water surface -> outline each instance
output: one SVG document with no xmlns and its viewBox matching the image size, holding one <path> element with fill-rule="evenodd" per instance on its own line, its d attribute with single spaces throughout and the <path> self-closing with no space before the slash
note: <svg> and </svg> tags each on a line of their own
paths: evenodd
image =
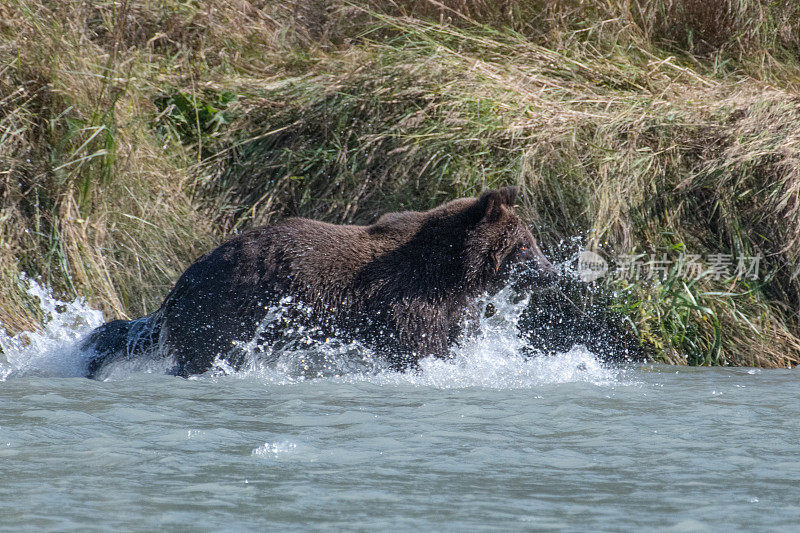
<svg viewBox="0 0 800 533">
<path fill-rule="evenodd" d="M 14 345 L 19 339 L 4 337 L 5 362 L 0 361 L 0 528 L 10 531 L 161 530 L 472 530 L 505 529 L 626 530 L 642 528 L 672 531 L 769 530 L 796 531 L 800 518 L 800 392 L 798 371 L 650 366 L 608 368 L 581 347 L 555 357 L 525 360 L 513 353 L 514 341 L 491 331 L 457 353 L 453 361 L 428 361 L 419 374 L 400 374 L 380 369 L 330 372 L 296 362 L 186 380 L 136 369 L 120 369 L 105 382 L 78 378 L 80 358 L 68 336 L 79 336 L 102 318 L 78 304 L 55 319 L 45 334 Z"/>
</svg>

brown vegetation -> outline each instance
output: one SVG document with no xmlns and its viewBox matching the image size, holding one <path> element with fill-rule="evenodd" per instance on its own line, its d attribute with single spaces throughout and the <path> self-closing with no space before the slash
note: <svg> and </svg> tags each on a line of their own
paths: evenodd
<svg viewBox="0 0 800 533">
<path fill-rule="evenodd" d="M 83 295 L 111 316 L 127 317 L 151 312 L 189 261 L 233 231 L 295 213 L 331 221 L 371 222 L 380 213 L 405 207 L 424 208 L 498 184 L 519 184 L 525 191 L 527 214 L 551 251 L 562 238 L 581 235 L 610 254 L 688 249 L 694 253 L 764 254 L 762 279 L 630 284 L 617 302 L 642 339 L 656 345 L 663 360 L 701 364 L 791 365 L 800 361 L 797 312 L 800 308 L 800 285 L 795 274 L 800 252 L 800 97 L 800 5 L 762 0 L 560 1 L 400 0 L 389 2 L 333 0 L 261 1 L 76 1 L 13 0 L 0 6 L 0 318 L 8 329 L 28 328 L 42 319 L 14 281 L 24 271 L 69 296 Z"/>
</svg>

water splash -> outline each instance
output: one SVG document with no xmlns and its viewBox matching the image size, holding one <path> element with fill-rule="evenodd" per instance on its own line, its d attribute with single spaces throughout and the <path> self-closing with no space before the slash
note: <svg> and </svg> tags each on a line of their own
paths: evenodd
<svg viewBox="0 0 800 533">
<path fill-rule="evenodd" d="M 229 375 L 244 377 L 255 376 L 271 382 L 290 382 L 329 378 L 352 374 L 371 375 L 390 371 L 387 360 L 357 341 L 334 336 L 321 327 L 312 325 L 302 319 L 312 315 L 312 309 L 300 302 L 293 301 L 291 297 L 281 299 L 278 305 L 272 306 L 251 339 L 245 342 L 236 342 L 233 353 L 226 359 L 217 357 L 209 374 L 214 377 Z M 235 370 L 229 362 L 230 358 L 241 362 Z"/>
<path fill-rule="evenodd" d="M 238 345 L 244 351 L 245 363 L 236 372 L 224 361 L 218 360 L 212 373 L 215 378 L 226 375 L 238 378 L 257 378 L 270 383 L 285 384 L 321 379 L 349 382 L 368 382 L 381 385 L 402 384 L 446 389 L 476 387 L 499 389 L 530 388 L 544 384 L 578 382 L 606 385 L 617 383 L 626 370 L 602 364 L 596 355 L 583 346 L 576 346 L 565 352 L 555 355 L 532 352 L 524 337 L 519 335 L 519 322 L 529 303 L 529 296 L 520 297 L 512 288 L 508 287 L 493 296 L 487 296 L 482 303 L 483 312 L 477 325 L 466 325 L 471 334 L 454 347 L 448 359 L 427 358 L 420 361 L 418 370 L 403 373 L 391 371 L 384 358 L 356 342 L 345 342 L 339 339 L 315 340 L 314 330 L 298 329 L 295 341 L 277 349 L 258 342 L 258 332 L 251 341 Z M 287 313 L 273 309 L 259 333 L 285 321 Z"/>
<path fill-rule="evenodd" d="M 485 299 L 483 317 L 480 321 L 477 333 L 465 339 L 453 349 L 448 360 L 429 358 L 420 361 L 420 372 L 401 374 L 381 374 L 369 379 L 381 383 L 401 383 L 447 389 L 457 388 L 525 389 L 548 384 L 575 382 L 584 382 L 599 385 L 609 385 L 617 382 L 624 369 L 610 367 L 601 363 L 597 356 L 582 346 L 576 346 L 566 352 L 551 356 L 540 353 L 530 353 L 529 346 L 518 332 L 519 321 L 529 302 L 529 296 L 521 298 L 507 287 L 496 295 Z"/>
<path fill-rule="evenodd" d="M 288 441 L 281 441 L 277 442 L 267 442 L 257 448 L 253 449 L 251 453 L 255 456 L 270 458 L 277 458 L 279 455 L 288 453 L 293 451 L 298 447 L 295 443 Z"/>
<path fill-rule="evenodd" d="M 520 318 L 529 303 L 529 297 L 521 297 L 508 287 L 495 295 L 482 299 L 483 312 L 477 324 L 470 325 L 471 334 L 454 347 L 448 359 L 427 358 L 421 361 L 418 370 L 403 373 L 392 371 L 384 357 L 357 342 L 321 336 L 313 327 L 291 325 L 291 319 L 299 310 L 286 301 L 267 317 L 253 338 L 235 346 L 243 362 L 237 370 L 223 360 L 217 360 L 210 372 L 190 379 L 255 379 L 274 384 L 288 384 L 320 379 L 347 382 L 368 382 L 380 385 L 407 385 L 447 389 L 476 387 L 498 389 L 519 389 L 557 383 L 582 382 L 603 385 L 618 383 L 625 370 L 604 365 L 592 352 L 581 345 L 555 355 L 532 352 L 528 341 L 518 333 Z M 85 375 L 88 359 L 93 354 L 80 350 L 81 341 L 91 330 L 103 323 L 102 313 L 89 307 L 82 298 L 65 303 L 34 281 L 25 279 L 22 283 L 29 294 L 38 302 L 46 321 L 42 331 L 21 333 L 11 336 L 0 328 L 0 380 L 27 375 L 72 377 Z M 119 360 L 103 370 L 100 379 L 117 380 L 140 372 L 166 373 L 174 363 L 162 357 L 143 357 L 132 360 Z M 283 329 L 292 333 L 280 342 L 268 344 L 262 343 L 265 332 Z"/>
<path fill-rule="evenodd" d="M 70 302 L 62 301 L 52 296 L 51 292 L 34 280 L 23 278 L 19 281 L 23 288 L 38 304 L 45 319 L 43 329 L 39 331 L 25 331 L 12 336 L 4 328 L 0 328 L 0 381 L 5 381 L 8 377 L 26 375 L 75 377 L 85 375 L 88 355 L 79 348 L 81 339 L 93 329 L 103 323 L 103 316 L 101 311 L 90 308 L 83 298 L 78 298 Z"/>
</svg>

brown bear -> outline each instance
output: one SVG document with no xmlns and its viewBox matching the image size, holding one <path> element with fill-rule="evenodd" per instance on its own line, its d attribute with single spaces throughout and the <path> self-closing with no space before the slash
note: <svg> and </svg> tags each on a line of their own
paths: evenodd
<svg viewBox="0 0 800 533">
<path fill-rule="evenodd" d="M 457 199 L 425 212 L 402 212 L 383 215 L 373 225 L 337 225 L 301 218 L 291 218 L 237 235 L 191 264 L 157 311 L 139 320 L 110 322 L 94 330 L 84 343 L 95 354 L 88 367 L 92 377 L 107 363 L 119 357 L 132 357 L 147 351 L 174 358 L 176 374 L 184 376 L 206 372 L 218 356 L 235 366 L 239 363 L 233 346 L 257 338 L 262 342 L 274 340 L 275 328 L 260 328 L 271 309 L 280 304 L 291 309 L 289 323 L 314 325 L 317 332 L 357 340 L 387 357 L 394 368 L 406 368 L 424 356 L 447 356 L 449 346 L 462 334 L 467 317 L 476 311 L 475 300 L 482 294 L 502 287 L 516 269 L 526 285 L 535 286 L 551 283 L 556 272 L 540 250 L 531 233 L 515 213 L 516 187 L 487 191 L 478 198 Z"/>
</svg>

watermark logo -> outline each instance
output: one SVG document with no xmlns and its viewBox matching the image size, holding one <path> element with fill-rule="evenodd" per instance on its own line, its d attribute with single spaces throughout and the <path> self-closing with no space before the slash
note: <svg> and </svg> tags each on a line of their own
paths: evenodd
<svg viewBox="0 0 800 533">
<path fill-rule="evenodd" d="M 608 263 L 603 257 L 596 253 L 588 250 L 584 250 L 578 255 L 577 273 L 578 277 L 585 282 L 592 282 L 607 275 L 609 269 Z"/>
<path fill-rule="evenodd" d="M 710 254 L 704 255 L 687 253 L 673 254 L 664 253 L 658 254 L 622 254 L 612 259 L 616 268 L 610 269 L 608 261 L 596 252 L 585 250 L 579 253 L 576 274 L 582 281 L 591 282 L 607 276 L 615 279 L 634 280 L 647 280 L 659 282 L 671 277 L 687 279 L 696 279 L 702 277 L 715 280 L 758 280 L 762 257 L 760 252 L 754 256 L 743 256 L 735 257 L 730 254 Z"/>
</svg>

